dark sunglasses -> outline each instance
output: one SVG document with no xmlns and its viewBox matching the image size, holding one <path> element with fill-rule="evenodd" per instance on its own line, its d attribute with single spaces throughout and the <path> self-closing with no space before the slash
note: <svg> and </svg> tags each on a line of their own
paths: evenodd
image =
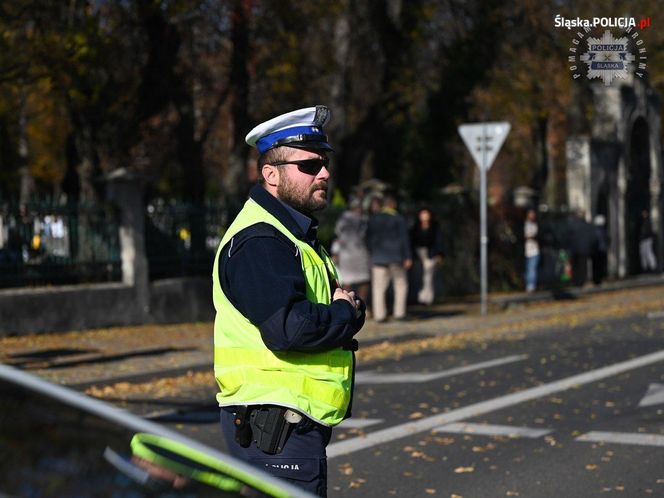
<svg viewBox="0 0 664 498">
<path fill-rule="evenodd" d="M 316 158 L 301 160 L 281 161 L 270 163 L 274 166 L 279 166 L 289 164 L 293 164 L 297 165 L 299 171 L 306 174 L 311 175 L 317 175 L 323 167 L 329 170 L 329 164 L 330 162 L 328 157 L 324 157 L 322 158 Z"/>
</svg>

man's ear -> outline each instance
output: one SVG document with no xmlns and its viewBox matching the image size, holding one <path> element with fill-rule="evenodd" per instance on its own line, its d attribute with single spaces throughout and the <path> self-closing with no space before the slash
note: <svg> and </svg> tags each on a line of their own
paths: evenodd
<svg viewBox="0 0 664 498">
<path fill-rule="evenodd" d="M 266 184 L 272 187 L 276 187 L 279 183 L 280 173 L 277 167 L 269 164 L 265 164 L 262 169 L 262 174 Z"/>
</svg>

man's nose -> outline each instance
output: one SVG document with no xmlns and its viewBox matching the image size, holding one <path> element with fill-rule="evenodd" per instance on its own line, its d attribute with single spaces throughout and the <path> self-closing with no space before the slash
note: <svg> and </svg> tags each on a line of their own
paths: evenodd
<svg viewBox="0 0 664 498">
<path fill-rule="evenodd" d="M 316 178 L 319 179 L 327 179 L 329 178 L 331 174 L 328 168 L 324 166 L 323 166 L 319 172 Z"/>
</svg>

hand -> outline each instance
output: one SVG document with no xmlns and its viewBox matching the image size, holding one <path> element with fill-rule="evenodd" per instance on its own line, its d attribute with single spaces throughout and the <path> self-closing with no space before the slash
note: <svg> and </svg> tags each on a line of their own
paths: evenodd
<svg viewBox="0 0 664 498">
<path fill-rule="evenodd" d="M 335 301 L 341 299 L 348 301 L 356 309 L 355 296 L 354 291 L 347 291 L 339 287 L 335 289 L 332 300 Z"/>
<path fill-rule="evenodd" d="M 354 291 L 347 291 L 339 287 L 340 288 L 336 288 L 332 300 L 335 301 L 341 299 L 348 301 L 353 307 L 356 313 L 356 314 L 360 313 L 361 300 L 357 299 Z"/>
<path fill-rule="evenodd" d="M 407 270 L 409 270 L 412 266 L 413 262 L 412 259 L 405 259 L 403 263 L 403 267 Z"/>
</svg>

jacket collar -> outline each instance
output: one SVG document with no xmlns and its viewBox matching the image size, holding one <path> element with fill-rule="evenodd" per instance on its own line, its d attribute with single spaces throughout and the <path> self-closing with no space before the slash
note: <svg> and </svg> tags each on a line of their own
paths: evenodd
<svg viewBox="0 0 664 498">
<path fill-rule="evenodd" d="M 298 211 L 278 199 L 271 194 L 263 187 L 259 183 L 251 189 L 249 196 L 251 198 L 274 216 L 294 235 L 301 240 L 305 240 L 316 248 L 318 223 L 316 219 Z"/>
</svg>

